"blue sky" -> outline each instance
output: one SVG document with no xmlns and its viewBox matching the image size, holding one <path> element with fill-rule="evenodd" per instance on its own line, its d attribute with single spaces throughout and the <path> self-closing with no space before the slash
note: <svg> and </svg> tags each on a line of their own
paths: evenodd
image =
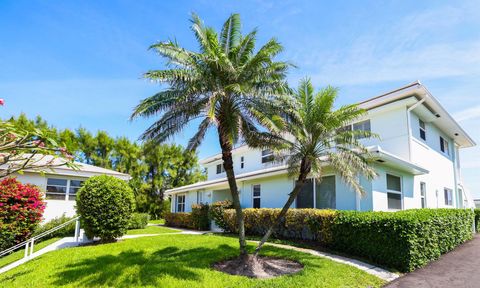
<svg viewBox="0 0 480 288">
<path fill-rule="evenodd" d="M 146 48 L 157 41 L 175 38 L 181 44 L 191 49 L 197 48 L 189 28 L 190 12 L 197 12 L 209 26 L 219 27 L 230 13 L 237 12 L 242 16 L 244 31 L 248 32 L 256 26 L 259 30 L 259 45 L 274 36 L 284 45 L 285 51 L 279 58 L 292 61 L 299 67 L 291 70 L 288 81 L 294 86 L 301 77 L 310 76 L 317 87 L 330 84 L 340 88 L 339 104 L 356 102 L 385 92 L 418 79 L 422 81 L 475 140 L 480 144 L 480 97 L 480 2 L 469 1 L 247 1 L 41 1 L 5 0 L 0 2 L 0 98 L 5 98 L 6 104 L 0 111 L 1 118 L 24 112 L 30 116 L 40 115 L 56 127 L 73 129 L 83 126 L 93 131 L 104 130 L 115 136 L 125 136 L 136 139 L 152 120 L 127 121 L 132 108 L 142 99 L 162 88 L 140 78 L 142 73 L 150 69 L 162 68 L 163 61 Z M 480 147 L 463 150 L 461 156 L 465 183 L 480 198 Z M 211 132 L 200 150 L 200 157 L 208 156 L 218 151 L 215 135 Z M 172 141 L 184 144 L 195 128 L 190 127 Z"/>
</svg>

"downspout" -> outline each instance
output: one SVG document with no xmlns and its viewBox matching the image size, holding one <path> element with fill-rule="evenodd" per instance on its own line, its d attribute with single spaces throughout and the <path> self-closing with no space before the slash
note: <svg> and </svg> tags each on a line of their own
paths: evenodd
<svg viewBox="0 0 480 288">
<path fill-rule="evenodd" d="M 413 105 L 407 109 L 407 117 L 408 135 L 408 156 L 409 161 L 412 161 L 412 143 L 411 145 L 412 132 L 411 121 L 410 112 L 414 109 L 420 105 L 425 102 L 425 100 L 427 99 L 423 98 L 421 100 Z"/>
</svg>

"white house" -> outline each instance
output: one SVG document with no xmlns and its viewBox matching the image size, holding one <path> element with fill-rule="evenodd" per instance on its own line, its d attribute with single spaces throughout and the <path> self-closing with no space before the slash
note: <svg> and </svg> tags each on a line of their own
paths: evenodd
<svg viewBox="0 0 480 288">
<path fill-rule="evenodd" d="M 351 128 L 369 130 L 379 135 L 381 139 L 362 139 L 363 143 L 373 154 L 372 162 L 378 174 L 377 178 L 372 181 L 359 178 L 367 194 L 361 198 L 332 171 L 325 176 L 321 182 L 311 179 L 301 192 L 292 207 L 301 208 L 328 208 L 365 211 L 392 211 L 415 208 L 465 207 L 474 207 L 473 199 L 465 188 L 461 175 L 459 153 L 459 149 L 471 147 L 477 145 L 470 137 L 420 82 L 413 83 L 379 96 L 364 101 L 358 104 L 368 111 L 367 116 L 352 124 Z M 272 155 L 268 150 L 261 151 L 242 146 L 233 150 L 234 167 L 240 192 L 241 204 L 243 208 L 260 207 L 277 208 L 282 207 L 294 185 L 294 179 L 287 177 L 286 165 L 272 161 Z M 222 164 L 221 153 L 200 161 L 209 174 L 206 181 L 169 190 L 165 193 L 172 196 L 171 212 L 190 211 L 192 203 L 210 203 L 231 198 Z"/>
<path fill-rule="evenodd" d="M 44 214 L 44 221 L 48 221 L 63 214 L 67 216 L 73 216 L 76 214 L 75 207 L 75 197 L 77 192 L 85 180 L 93 176 L 100 175 L 110 175 L 123 180 L 130 180 L 130 175 L 103 168 L 91 165 L 75 162 L 78 169 L 73 169 L 66 166 L 61 166 L 49 169 L 40 169 L 43 171 L 33 170 L 27 170 L 20 174 L 11 175 L 15 177 L 21 182 L 25 184 L 29 183 L 38 186 L 42 192 L 44 192 L 47 205 Z M 52 156 L 45 156 L 42 162 L 51 160 Z M 54 162 L 56 166 L 61 160 L 57 158 Z"/>
</svg>

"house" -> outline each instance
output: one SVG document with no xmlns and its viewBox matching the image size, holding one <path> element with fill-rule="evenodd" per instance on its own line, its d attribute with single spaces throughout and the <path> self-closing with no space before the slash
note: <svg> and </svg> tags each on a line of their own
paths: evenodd
<svg viewBox="0 0 480 288">
<path fill-rule="evenodd" d="M 93 176 L 100 175 L 110 175 L 123 180 L 130 180 L 130 175 L 95 166 L 76 162 L 76 169 L 65 166 L 60 166 L 52 168 L 45 168 L 37 170 L 26 170 L 21 174 L 16 173 L 12 176 L 17 178 L 21 182 L 25 184 L 29 183 L 39 187 L 41 191 L 45 193 L 46 205 L 43 218 L 47 221 L 65 214 L 67 216 L 73 216 L 76 214 L 75 207 L 75 199 L 76 193 L 82 185 L 84 181 Z M 37 163 L 42 166 L 42 162 L 46 162 L 52 160 L 53 156 L 46 156 Z M 62 160 L 57 158 L 51 163 L 55 166 L 59 165 Z"/>
<path fill-rule="evenodd" d="M 419 81 L 379 96 L 360 102 L 359 106 L 368 112 L 364 118 L 352 123 L 350 128 L 368 130 L 378 134 L 380 139 L 361 139 L 372 155 L 371 162 L 379 176 L 371 182 L 361 177 L 360 181 L 367 194 L 361 197 L 342 181 L 340 177 L 326 167 L 326 172 L 321 182 L 316 179 L 310 179 L 293 204 L 293 208 L 327 208 L 364 211 L 394 211 L 415 208 L 439 208 L 443 207 L 460 208 L 474 207 L 473 199 L 466 189 L 461 176 L 459 150 L 477 145 L 470 137 Z M 242 208 L 279 208 L 283 206 L 294 185 L 294 179 L 288 177 L 286 166 L 282 163 L 274 162 L 272 152 L 252 149 L 247 146 L 240 146 L 233 150 L 234 167 L 239 189 Z M 200 161 L 208 173 L 208 180 L 166 191 L 172 198 L 171 212 L 189 212 L 193 203 L 210 203 L 231 198 L 222 164 L 221 153 Z"/>
</svg>

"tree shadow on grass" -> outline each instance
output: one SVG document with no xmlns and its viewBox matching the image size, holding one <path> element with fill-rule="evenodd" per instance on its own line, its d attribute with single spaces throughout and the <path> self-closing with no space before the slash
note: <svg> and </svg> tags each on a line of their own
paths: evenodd
<svg viewBox="0 0 480 288">
<path fill-rule="evenodd" d="M 53 285 L 64 285 L 67 283 L 73 283 L 77 286 L 105 286 L 120 287 L 156 285 L 160 285 L 160 277 L 169 276 L 178 279 L 199 281 L 202 277 L 194 269 L 210 269 L 212 263 L 219 260 L 238 254 L 238 249 L 227 245 L 220 245 L 215 248 L 208 248 L 200 247 L 188 249 L 182 249 L 175 246 L 171 246 L 149 253 L 142 251 L 128 250 L 116 255 L 104 255 L 90 258 L 65 266 L 65 269 L 57 273 Z"/>
</svg>

